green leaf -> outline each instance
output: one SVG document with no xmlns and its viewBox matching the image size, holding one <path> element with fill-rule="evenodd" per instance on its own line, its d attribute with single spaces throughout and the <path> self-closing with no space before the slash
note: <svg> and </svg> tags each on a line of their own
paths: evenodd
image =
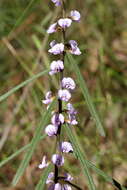
<svg viewBox="0 0 127 190">
<path fill-rule="evenodd" d="M 127 188 L 123 187 L 121 184 L 111 177 L 109 176 L 104 172 L 98 168 L 91 162 L 86 159 L 86 156 L 84 152 L 84 148 L 82 152 L 82 148 L 80 144 L 77 136 L 76 133 L 73 133 L 70 127 L 67 126 L 66 128 L 68 136 L 74 147 L 74 152 L 77 157 L 81 163 L 81 166 L 82 164 L 83 166 L 83 161 L 81 162 L 81 158 L 83 160 L 86 162 L 88 168 L 89 168 L 93 169 L 96 173 L 104 178 L 106 182 L 110 183 L 118 189 L 121 190 L 127 190 Z"/>
<path fill-rule="evenodd" d="M 68 54 L 67 56 L 70 63 L 71 64 L 72 64 L 73 69 L 76 74 L 79 85 L 81 89 L 87 105 L 90 112 L 96 123 L 97 128 L 99 132 L 102 136 L 105 136 L 105 133 L 102 125 L 97 112 L 90 96 L 85 80 L 83 78 L 83 76 L 82 76 L 78 66 L 72 56 L 73 55 Z"/>
<path fill-rule="evenodd" d="M 21 153 L 29 148 L 30 148 L 31 144 L 30 142 L 29 144 L 28 144 L 24 146 L 14 153 L 8 157 L 4 160 L 0 162 L 0 167 L 1 167 L 17 156 Z M 45 138 L 46 136 L 47 135 L 43 135 L 40 139 L 41 140 Z"/>
<path fill-rule="evenodd" d="M 43 75 L 47 74 L 48 72 L 48 70 L 44 70 L 46 71 L 43 71 L 37 74 L 23 82 L 13 88 L 6 93 L 0 96 L 0 103 L 2 101 L 11 95 L 15 92 L 29 83 L 38 78 L 42 76 Z"/>
<path fill-rule="evenodd" d="M 36 187 L 35 190 L 43 190 L 45 187 L 45 183 L 49 173 L 51 171 L 52 167 L 51 163 L 45 170 L 41 177 L 39 182 Z"/>
<path fill-rule="evenodd" d="M 20 178 L 23 174 L 25 170 L 28 165 L 31 158 L 38 143 L 41 136 L 42 131 L 47 123 L 47 122 L 49 119 L 51 112 L 52 108 L 54 105 L 56 101 L 55 99 L 51 104 L 47 111 L 44 114 L 40 122 L 38 127 L 37 128 L 35 132 L 35 134 L 31 141 L 31 145 L 27 152 L 26 153 L 23 160 L 22 161 L 19 167 L 15 176 L 14 177 L 12 184 L 15 186 L 18 182 Z"/>
<path fill-rule="evenodd" d="M 89 167 L 94 170 L 94 171 L 105 179 L 105 181 L 109 182 L 110 183 L 114 186 L 118 188 L 116 189 L 123 190 L 127 190 L 127 188 L 123 187 L 120 183 L 119 185 L 119 182 L 118 182 L 114 179 L 106 174 L 101 170 L 98 168 L 91 162 L 87 160 L 86 160 L 88 167 Z"/>
<path fill-rule="evenodd" d="M 11 30 L 9 34 L 7 35 L 9 35 L 14 31 L 16 27 L 20 25 L 28 13 L 29 11 L 32 7 L 35 2 L 39 1 L 41 0 L 32 0 L 30 1 L 29 2 L 29 3 L 26 8 L 25 8 L 23 12 L 19 17 L 17 20 L 17 21 L 14 26 Z"/>
<path fill-rule="evenodd" d="M 83 171 L 84 175 L 87 177 L 88 181 L 89 189 L 92 190 L 96 190 L 96 188 L 94 184 L 93 179 L 89 172 L 88 165 L 85 158 L 82 153 L 78 144 L 77 140 L 73 134 L 72 129 L 71 131 L 71 126 L 66 125 L 66 128 L 67 134 L 69 137 L 69 138 L 73 145 L 75 152 L 75 153 L 77 156 L 81 164 Z"/>
</svg>

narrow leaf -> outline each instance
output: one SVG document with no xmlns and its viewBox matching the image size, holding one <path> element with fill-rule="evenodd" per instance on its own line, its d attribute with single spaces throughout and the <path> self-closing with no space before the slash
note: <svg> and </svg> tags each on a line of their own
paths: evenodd
<svg viewBox="0 0 127 190">
<path fill-rule="evenodd" d="M 127 190 L 127 188 L 123 187 L 121 184 L 111 177 L 109 176 L 104 172 L 98 168 L 91 162 L 87 160 L 86 161 L 86 156 L 84 152 L 83 150 L 82 152 L 82 148 L 80 144 L 77 136 L 76 133 L 72 133 L 72 132 L 71 128 L 67 127 L 66 129 L 71 142 L 72 142 L 73 145 L 75 149 L 75 152 L 74 152 L 77 157 L 79 160 L 80 162 L 80 158 L 79 155 L 77 151 L 79 151 L 81 154 L 82 159 L 85 159 L 85 161 L 87 165 L 87 167 L 88 167 L 94 170 L 96 173 L 104 178 L 106 182 L 110 183 L 114 186 L 119 190 Z"/>
<path fill-rule="evenodd" d="M 105 136 L 105 133 L 102 125 L 97 112 L 90 96 L 85 80 L 83 78 L 83 76 L 82 76 L 78 66 L 72 56 L 73 55 L 68 54 L 67 56 L 69 61 L 72 65 L 73 69 L 76 74 L 78 81 L 79 84 L 82 91 L 84 97 L 86 101 L 86 103 L 90 112 L 96 123 L 97 128 L 99 132 L 102 136 Z"/>
<path fill-rule="evenodd" d="M 14 153 L 8 157 L 4 160 L 0 162 L 0 167 L 1 167 L 7 163 L 11 160 L 13 159 L 21 153 L 29 148 L 30 148 L 31 144 L 30 142 L 29 144 L 28 144 L 24 146 Z M 45 138 L 46 136 L 47 135 L 43 135 L 40 139 L 41 140 Z"/>
<path fill-rule="evenodd" d="M 39 73 L 30 78 L 16 86 L 4 94 L 0 96 L 0 102 L 7 98 L 8 97 L 15 92 L 29 83 L 38 78 L 42 76 L 43 75 L 47 74 L 48 72 L 48 70 L 46 70 L 44 71 Z"/>
<path fill-rule="evenodd" d="M 82 167 L 84 175 L 87 177 L 88 181 L 89 189 L 91 190 L 95 190 L 96 188 L 94 184 L 93 179 L 89 172 L 88 165 L 84 156 L 83 155 L 77 142 L 77 140 L 73 134 L 72 129 L 71 131 L 71 126 L 66 125 L 66 130 L 71 142 L 72 142 L 73 146 L 75 150 L 76 155 L 77 155 Z"/>
<path fill-rule="evenodd" d="M 56 101 L 54 100 L 51 104 L 47 111 L 44 114 L 41 121 L 40 122 L 40 123 L 35 132 L 35 134 L 31 142 L 31 145 L 24 157 L 24 158 L 21 163 L 19 167 L 15 176 L 14 177 L 12 184 L 15 185 L 17 184 L 20 178 L 23 174 L 25 170 L 28 165 L 31 158 L 38 143 L 41 136 L 42 131 L 44 128 L 50 116 L 50 115 L 52 108 L 54 105 Z"/>
</svg>

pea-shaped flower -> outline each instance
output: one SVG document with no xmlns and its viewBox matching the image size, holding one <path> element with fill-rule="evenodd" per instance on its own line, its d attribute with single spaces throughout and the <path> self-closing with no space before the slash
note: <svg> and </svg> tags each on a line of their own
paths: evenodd
<svg viewBox="0 0 127 190">
<path fill-rule="evenodd" d="M 70 13 L 70 16 L 73 21 L 75 21 L 79 22 L 81 17 L 80 13 L 78 11 L 74 10 L 73 9 Z"/>
<path fill-rule="evenodd" d="M 77 119 L 76 121 L 76 116 L 77 112 L 72 105 L 73 104 L 68 103 L 67 106 L 67 108 L 68 112 L 67 110 L 68 114 L 68 118 L 67 123 L 71 124 L 72 125 L 77 125 L 78 123 Z"/>
<path fill-rule="evenodd" d="M 76 55 L 80 55 L 81 53 L 80 48 L 79 50 L 78 45 L 76 41 L 75 40 L 71 40 L 69 41 L 70 49 L 70 53 Z"/>
<path fill-rule="evenodd" d="M 63 165 L 64 163 L 64 157 L 63 156 L 58 154 L 54 154 L 52 157 L 52 160 L 53 164 L 58 166 L 58 167 Z"/>
<path fill-rule="evenodd" d="M 56 126 L 51 124 L 49 125 L 45 128 L 45 132 L 48 136 L 52 136 L 56 135 L 58 130 L 58 126 Z"/>
<path fill-rule="evenodd" d="M 51 0 L 55 5 L 56 6 L 61 6 L 61 1 L 59 0 Z"/>
<path fill-rule="evenodd" d="M 53 125 L 58 126 L 59 126 L 59 125 L 64 123 L 64 116 L 61 114 L 55 113 L 52 118 L 51 120 Z"/>
<path fill-rule="evenodd" d="M 51 178 L 54 178 L 54 172 L 50 172 L 48 175 L 48 177 L 46 181 L 46 184 L 53 183 L 53 179 Z"/>
<path fill-rule="evenodd" d="M 42 162 L 41 163 L 38 167 L 41 169 L 46 167 L 50 164 L 47 162 L 46 161 L 46 156 L 43 156 Z"/>
<path fill-rule="evenodd" d="M 72 20 L 68 18 L 62 18 L 58 20 L 58 23 L 60 27 L 64 29 L 71 26 Z"/>
<path fill-rule="evenodd" d="M 53 43 L 51 49 L 48 50 L 49 53 L 56 55 L 60 54 L 64 52 L 64 44 L 62 43 L 57 43 L 54 45 Z M 51 43 L 50 44 L 51 46 Z"/>
<path fill-rule="evenodd" d="M 50 70 L 49 74 L 52 75 L 56 73 L 61 72 L 64 68 L 64 66 L 63 61 L 59 60 L 57 61 L 53 61 L 50 66 Z"/>
<path fill-rule="evenodd" d="M 69 77 L 66 78 L 65 76 L 62 80 L 62 87 L 68 89 L 74 90 L 76 86 L 76 85 L 73 79 Z"/>
<path fill-rule="evenodd" d="M 52 24 L 48 29 L 47 32 L 48 33 L 50 34 L 56 32 L 57 28 L 57 23 Z"/>
<path fill-rule="evenodd" d="M 55 183 L 57 184 L 51 184 L 48 189 L 49 190 L 62 190 L 61 184 L 59 183 Z"/>
<path fill-rule="evenodd" d="M 64 141 L 66 142 L 62 142 L 60 145 L 60 151 L 66 153 L 73 152 L 73 148 L 71 144 L 71 143 Z"/>
<path fill-rule="evenodd" d="M 71 96 L 70 92 L 68 90 L 64 89 L 65 90 L 60 89 L 58 92 L 58 96 L 60 100 L 61 99 L 63 101 L 68 102 L 70 100 Z"/>
<path fill-rule="evenodd" d="M 48 91 L 45 96 L 45 100 L 43 100 L 41 101 L 45 104 L 50 104 L 52 101 L 53 100 L 52 93 L 51 91 Z"/>
<path fill-rule="evenodd" d="M 69 173 L 65 173 L 64 176 L 65 176 L 65 180 L 70 182 L 74 179 L 73 178 Z"/>
</svg>

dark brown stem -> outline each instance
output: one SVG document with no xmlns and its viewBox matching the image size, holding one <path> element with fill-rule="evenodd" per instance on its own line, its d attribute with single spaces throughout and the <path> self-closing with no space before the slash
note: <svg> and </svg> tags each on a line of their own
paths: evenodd
<svg viewBox="0 0 127 190">
<path fill-rule="evenodd" d="M 55 167 L 55 171 L 54 182 L 57 183 L 58 181 L 58 168 L 56 164 Z"/>
<path fill-rule="evenodd" d="M 67 183 L 73 187 L 79 190 L 82 190 L 80 187 L 68 181 L 65 182 Z"/>
<path fill-rule="evenodd" d="M 82 190 L 80 187 L 68 181 L 67 181 L 65 177 L 59 176 L 58 179 L 58 181 L 63 180 L 68 184 L 75 188 L 79 190 Z"/>
<path fill-rule="evenodd" d="M 62 111 L 62 100 L 58 98 L 58 114 L 62 113 L 63 109 Z M 58 127 L 57 138 L 58 145 L 60 146 L 60 141 L 61 127 L 61 123 Z M 56 164 L 55 167 L 55 174 L 54 181 L 56 184 L 58 180 L 58 176 L 59 170 Z M 60 82 L 59 80 L 60 88 L 61 90 L 62 88 L 62 84 L 61 84 L 63 77 L 63 69 L 60 73 L 60 79 L 59 77 Z M 63 10 L 62 15 L 64 19 L 65 16 L 65 5 L 64 0 L 62 0 L 62 8 Z M 65 30 L 63 30 L 62 33 L 62 41 L 64 45 L 65 43 Z M 61 59 L 63 62 L 64 64 L 65 53 L 64 51 L 62 55 L 61 53 Z"/>
</svg>

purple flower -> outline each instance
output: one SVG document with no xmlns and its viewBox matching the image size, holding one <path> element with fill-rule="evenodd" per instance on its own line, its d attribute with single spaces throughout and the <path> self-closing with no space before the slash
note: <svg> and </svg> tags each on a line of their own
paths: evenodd
<svg viewBox="0 0 127 190">
<path fill-rule="evenodd" d="M 77 112 L 71 103 L 68 103 L 67 106 L 68 113 L 71 114 L 76 115 L 77 113 Z"/>
<path fill-rule="evenodd" d="M 49 53 L 56 55 L 63 53 L 64 50 L 64 44 L 63 43 L 58 43 L 54 45 L 53 43 L 54 41 L 50 43 L 51 49 L 48 50 Z M 51 44 L 52 43 L 52 44 Z M 52 46 L 51 45 L 52 45 Z"/>
<path fill-rule="evenodd" d="M 68 27 L 70 27 L 70 26 L 72 22 L 72 20 L 68 18 L 62 18 L 58 20 L 58 22 L 59 26 L 60 26 L 64 29 Z"/>
<path fill-rule="evenodd" d="M 73 79 L 69 77 L 65 78 L 65 76 L 62 80 L 62 87 L 68 89 L 74 90 L 76 86 L 76 85 Z"/>
<path fill-rule="evenodd" d="M 49 125 L 45 128 L 45 132 L 48 136 L 52 136 L 57 134 L 58 126 L 56 126 L 51 124 Z"/>
<path fill-rule="evenodd" d="M 58 126 L 59 126 L 59 125 L 64 123 L 64 116 L 61 114 L 55 113 L 52 118 L 51 120 L 53 125 Z"/>
<path fill-rule="evenodd" d="M 57 23 L 52 24 L 48 29 L 47 32 L 48 33 L 50 34 L 56 32 L 57 28 L 56 25 L 57 27 Z"/>
<path fill-rule="evenodd" d="M 68 103 L 67 106 L 68 114 L 69 120 L 66 122 L 72 125 L 77 125 L 78 123 L 76 119 L 76 116 L 77 112 L 72 105 L 73 104 Z"/>
<path fill-rule="evenodd" d="M 73 152 L 73 149 L 71 143 L 67 142 L 62 142 L 60 146 L 61 153 L 62 152 L 66 153 Z"/>
<path fill-rule="evenodd" d="M 57 184 L 51 184 L 53 185 L 49 186 L 48 190 L 72 190 L 72 189 L 69 185 L 65 184 L 55 183 Z"/>
<path fill-rule="evenodd" d="M 78 45 L 76 41 L 72 40 L 70 40 L 69 43 L 71 47 L 70 53 L 76 55 L 80 55 L 81 53 L 80 48 L 79 50 Z"/>
<path fill-rule="evenodd" d="M 73 179 L 73 178 L 69 173 L 65 173 L 64 177 L 65 175 L 65 181 L 67 181 L 71 182 Z"/>
<path fill-rule="evenodd" d="M 49 190 L 62 190 L 62 187 L 60 183 L 55 183 L 57 184 L 51 184 L 48 189 Z"/>
<path fill-rule="evenodd" d="M 69 185 L 65 184 L 63 185 L 61 190 L 72 190 L 72 189 Z"/>
<path fill-rule="evenodd" d="M 52 160 L 53 164 L 57 165 L 58 167 L 63 165 L 64 163 L 64 157 L 63 156 L 58 154 L 54 154 L 52 157 Z"/>
<path fill-rule="evenodd" d="M 53 183 L 52 177 L 53 179 L 54 176 L 54 172 L 50 172 L 46 181 L 46 184 Z"/>
<path fill-rule="evenodd" d="M 61 88 L 58 92 L 58 97 L 63 101 L 68 102 L 71 97 L 71 95 L 69 91 L 65 89 L 63 91 Z"/>
<path fill-rule="evenodd" d="M 41 169 L 46 167 L 50 164 L 46 162 L 46 156 L 43 156 L 42 162 L 41 163 L 38 167 Z"/>
<path fill-rule="evenodd" d="M 50 42 L 50 47 L 52 47 L 57 44 L 56 40 L 54 40 Z"/>
<path fill-rule="evenodd" d="M 50 104 L 52 101 L 53 100 L 52 93 L 51 91 L 48 91 L 45 96 L 45 100 L 43 100 L 41 101 L 45 104 Z"/>
<path fill-rule="evenodd" d="M 71 17 L 73 21 L 78 21 L 76 22 L 80 21 L 80 17 L 81 17 L 79 12 L 75 10 L 72 10 L 70 13 L 70 17 Z"/>
<path fill-rule="evenodd" d="M 61 6 L 61 1 L 59 0 L 51 0 L 55 5 L 56 6 Z"/>
<path fill-rule="evenodd" d="M 77 119 L 76 121 L 76 116 L 74 115 L 69 114 L 69 121 L 68 119 L 67 123 L 73 125 L 77 125 L 78 123 Z"/>
<path fill-rule="evenodd" d="M 50 66 L 50 70 L 49 74 L 52 75 L 56 73 L 61 72 L 64 68 L 64 66 L 63 61 L 59 60 L 57 61 L 53 61 Z"/>
</svg>

